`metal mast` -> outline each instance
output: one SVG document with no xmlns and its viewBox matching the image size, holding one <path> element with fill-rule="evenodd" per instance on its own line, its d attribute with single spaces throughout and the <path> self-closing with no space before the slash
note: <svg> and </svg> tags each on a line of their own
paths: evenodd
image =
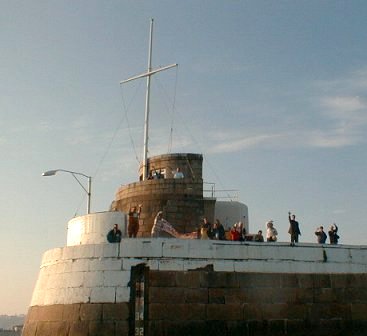
<svg viewBox="0 0 367 336">
<path fill-rule="evenodd" d="M 150 29 L 149 51 L 148 54 L 148 67 L 147 72 L 140 75 L 135 76 L 120 82 L 120 85 L 130 81 L 141 78 L 147 77 L 146 90 L 145 112 L 144 129 L 144 141 L 143 164 L 143 180 L 147 179 L 149 174 L 147 160 L 148 162 L 148 153 L 149 131 L 149 125 L 150 91 L 150 86 L 151 76 L 159 72 L 178 66 L 178 64 L 173 64 L 153 70 L 152 69 L 152 50 L 153 28 L 153 24 L 154 20 L 151 18 Z"/>
</svg>

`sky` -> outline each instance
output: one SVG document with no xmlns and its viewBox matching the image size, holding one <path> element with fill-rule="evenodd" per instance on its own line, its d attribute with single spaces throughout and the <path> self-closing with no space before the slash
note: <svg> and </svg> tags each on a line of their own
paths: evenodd
<svg viewBox="0 0 367 336">
<path fill-rule="evenodd" d="M 295 213 L 300 224 L 302 242 L 316 242 L 314 231 L 320 224 L 327 228 L 334 222 L 339 226 L 340 244 L 366 245 L 367 157 L 367 1 L 264 1 L 260 0 L 240 1 L 197 0 L 175 1 L 74 0 L 54 1 L 0 0 L 0 150 L 2 161 L 0 168 L 0 261 L 1 267 L 0 314 L 20 314 L 27 313 L 43 253 L 49 249 L 66 246 L 67 221 L 86 212 L 86 194 L 69 173 L 60 173 L 51 177 L 43 177 L 42 172 L 52 169 L 64 169 L 92 176 L 92 212 L 108 210 L 119 186 L 136 181 L 142 156 L 145 86 L 145 79 L 120 85 L 120 81 L 146 71 L 150 20 L 154 17 L 153 68 L 178 63 L 179 67 L 159 73 L 152 78 L 149 155 L 179 152 L 204 154 L 204 181 L 215 184 L 217 190 L 236 190 L 230 194 L 249 207 L 250 232 L 265 229 L 265 221 L 272 219 L 279 233 L 278 241 L 289 241 L 287 211 Z"/>
</svg>

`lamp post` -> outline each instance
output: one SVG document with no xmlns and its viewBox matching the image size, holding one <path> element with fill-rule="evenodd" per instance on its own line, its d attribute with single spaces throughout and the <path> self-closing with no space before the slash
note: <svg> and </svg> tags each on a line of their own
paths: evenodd
<svg viewBox="0 0 367 336">
<path fill-rule="evenodd" d="M 87 202 L 87 214 L 90 214 L 91 194 L 91 177 L 86 175 L 85 174 L 67 170 L 61 169 L 57 169 L 55 170 L 50 170 L 43 173 L 42 172 L 42 176 L 52 176 L 56 175 L 57 172 L 63 172 L 72 174 L 75 179 L 82 188 L 87 194 L 88 195 Z M 76 175 L 79 175 L 87 178 L 88 180 L 88 188 L 86 189 L 77 177 Z"/>
</svg>

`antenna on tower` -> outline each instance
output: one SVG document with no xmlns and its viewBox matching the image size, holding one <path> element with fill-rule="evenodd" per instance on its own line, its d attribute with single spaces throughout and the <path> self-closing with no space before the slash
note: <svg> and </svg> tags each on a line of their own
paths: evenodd
<svg viewBox="0 0 367 336">
<path fill-rule="evenodd" d="M 143 164 L 143 180 L 147 179 L 149 174 L 147 160 L 148 162 L 148 151 L 149 129 L 150 91 L 151 76 L 159 72 L 178 66 L 177 63 L 162 67 L 152 70 L 152 51 L 153 29 L 153 25 L 154 21 L 155 20 L 151 19 L 150 26 L 149 53 L 148 51 L 148 67 L 147 72 L 127 79 L 120 82 L 120 85 L 137 79 L 147 77 L 146 88 L 145 115 L 144 124 L 144 141 Z"/>
</svg>

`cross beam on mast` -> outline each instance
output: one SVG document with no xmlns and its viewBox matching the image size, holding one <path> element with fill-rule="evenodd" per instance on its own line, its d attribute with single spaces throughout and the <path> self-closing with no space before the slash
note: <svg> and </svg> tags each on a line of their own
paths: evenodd
<svg viewBox="0 0 367 336">
<path fill-rule="evenodd" d="M 150 39 L 149 46 L 148 63 L 148 67 L 147 72 L 130 78 L 120 82 L 122 84 L 138 79 L 146 77 L 147 78 L 146 89 L 145 113 L 144 130 L 144 141 L 143 164 L 143 180 L 146 180 L 148 177 L 148 163 L 147 165 L 148 157 L 148 142 L 149 136 L 148 138 L 149 128 L 149 119 L 150 97 L 150 82 L 151 76 L 159 72 L 178 66 L 176 63 L 153 70 L 152 69 L 152 48 L 153 28 L 153 24 L 154 20 L 151 18 L 150 29 Z"/>
</svg>

